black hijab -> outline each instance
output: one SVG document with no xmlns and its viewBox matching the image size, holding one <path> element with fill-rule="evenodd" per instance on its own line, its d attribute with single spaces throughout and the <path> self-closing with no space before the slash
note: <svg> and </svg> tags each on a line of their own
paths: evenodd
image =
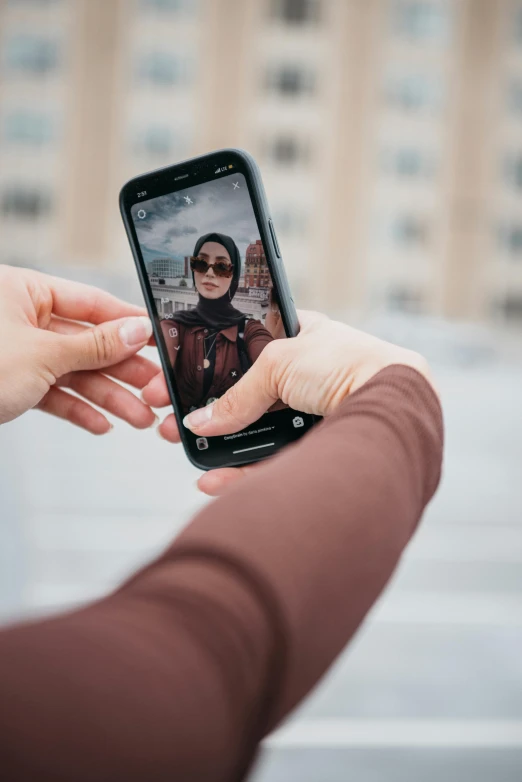
<svg viewBox="0 0 522 782">
<path fill-rule="evenodd" d="M 212 329 L 222 330 L 231 326 L 236 325 L 246 316 L 232 305 L 231 300 L 237 291 L 241 270 L 241 261 L 239 251 L 233 239 L 223 234 L 214 232 L 201 236 L 197 241 L 192 255 L 197 256 L 205 242 L 216 242 L 223 246 L 228 252 L 234 269 L 230 288 L 223 296 L 217 299 L 208 299 L 198 294 L 198 304 L 193 310 L 175 312 L 174 320 L 187 325 L 193 326 L 204 325 Z"/>
</svg>

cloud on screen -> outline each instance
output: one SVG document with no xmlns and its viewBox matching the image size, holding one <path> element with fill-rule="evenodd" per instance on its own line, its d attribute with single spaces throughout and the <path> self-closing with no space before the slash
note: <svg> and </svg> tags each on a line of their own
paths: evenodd
<svg viewBox="0 0 522 782">
<path fill-rule="evenodd" d="M 157 258 L 183 259 L 187 255 L 191 255 L 199 236 L 214 231 L 232 236 L 238 247 L 242 258 L 244 259 L 246 248 L 250 243 L 260 238 L 244 175 L 236 174 L 217 180 L 192 187 L 133 206 L 132 214 L 145 263 Z M 144 209 L 148 216 L 141 221 L 137 216 L 139 209 Z M 192 200 L 193 204 L 187 204 L 185 200 L 186 195 Z M 239 182 L 240 188 L 234 189 L 233 182 Z"/>
</svg>

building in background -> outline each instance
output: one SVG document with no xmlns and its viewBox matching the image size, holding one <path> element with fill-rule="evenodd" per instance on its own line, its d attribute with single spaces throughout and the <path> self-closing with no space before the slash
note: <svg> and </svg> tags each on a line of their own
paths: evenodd
<svg viewBox="0 0 522 782">
<path fill-rule="evenodd" d="M 175 278 L 184 276 L 185 265 L 184 261 L 174 259 L 170 259 L 155 259 L 148 264 L 148 271 L 150 275 L 163 278 Z"/>
<path fill-rule="evenodd" d="M 249 245 L 246 250 L 245 257 L 244 286 L 251 288 L 261 288 L 268 289 L 271 284 L 270 275 L 267 264 L 262 241 L 259 239 Z"/>
<path fill-rule="evenodd" d="M 134 269 L 118 211 L 118 189 L 131 176 L 223 145 L 248 148 L 259 160 L 293 291 L 299 304 L 335 311 L 392 309 L 470 319 L 522 321 L 522 0 L 41 0 L 0 0 L 0 261 L 42 267 L 92 266 L 132 276 Z"/>
<path fill-rule="evenodd" d="M 157 311 L 161 318 L 175 317 L 175 312 L 190 310 L 196 307 L 198 302 L 198 293 L 194 287 L 183 284 L 184 280 L 179 281 L 167 280 L 163 278 L 151 277 L 149 280 Z M 239 289 L 234 297 L 233 302 L 234 307 L 249 317 L 264 322 L 268 311 L 269 302 L 267 292 L 263 289 L 258 288 L 246 289 Z"/>
</svg>

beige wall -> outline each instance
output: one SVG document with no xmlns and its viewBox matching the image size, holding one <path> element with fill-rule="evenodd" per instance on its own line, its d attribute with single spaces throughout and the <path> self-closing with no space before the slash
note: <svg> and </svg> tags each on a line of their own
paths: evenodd
<svg viewBox="0 0 522 782">
<path fill-rule="evenodd" d="M 117 206 L 118 189 L 129 177 L 168 162 L 222 146 L 245 146 L 260 160 L 274 216 L 289 207 L 301 216 L 304 230 L 279 234 L 291 282 L 299 304 L 334 310 L 384 308 L 393 289 L 409 289 L 420 296 L 425 312 L 474 319 L 491 317 L 493 300 L 513 290 L 522 292 L 522 266 L 499 252 L 495 226 L 502 215 L 520 216 L 520 196 L 508 194 L 499 174 L 504 149 L 518 145 L 519 126 L 506 109 L 505 91 L 508 78 L 522 75 L 522 54 L 512 43 L 513 0 L 455 0 L 450 3 L 454 16 L 452 38 L 445 45 L 412 43 L 396 37 L 390 23 L 389 0 L 323 0 L 319 26 L 285 26 L 270 19 L 266 0 L 200 0 L 200 13 L 166 17 L 140 13 L 138 3 L 122 0 L 71 0 L 48 5 L 45 12 L 30 3 L 23 8 L 0 3 L 0 34 L 8 36 L 21 29 L 54 29 L 63 40 L 66 53 L 61 71 L 38 88 L 28 78 L 12 82 L 7 72 L 0 76 L 0 115 L 16 105 L 57 107 L 63 121 L 60 142 L 53 149 L 20 150 L 0 139 L 0 189 L 15 179 L 45 181 L 57 192 L 56 207 L 46 219 L 28 226 L 0 216 L 3 245 L 0 258 L 18 261 L 30 255 L 40 266 L 53 263 L 106 267 L 119 273 L 134 273 Z M 383 84 L 391 68 L 437 73 L 445 84 L 447 99 L 441 111 L 425 117 L 401 115 L 383 100 Z M 184 52 L 195 61 L 192 75 L 183 86 L 147 89 L 136 79 L 135 65 L 141 54 L 156 47 Z M 408 182 L 383 173 L 379 162 L 386 145 L 417 142 L 432 151 L 439 164 L 432 177 Z M 287 60 L 303 62 L 316 69 L 317 89 L 314 96 L 282 101 L 262 87 L 267 66 Z M 133 139 L 149 119 L 170 125 L 183 141 L 166 161 L 138 153 Z M 277 133 L 295 134 L 310 146 L 309 161 L 292 171 L 274 164 L 266 153 L 268 140 Z M 425 247 L 406 249 L 389 239 L 390 223 L 399 212 L 425 215 L 430 235 Z"/>
<path fill-rule="evenodd" d="M 122 91 L 116 80 L 116 72 L 124 4 L 123 0 L 75 0 L 76 11 L 70 63 L 71 73 L 66 155 L 67 161 L 63 198 L 62 257 L 69 259 L 71 263 L 105 265 L 108 261 L 108 215 L 115 195 L 111 187 L 111 155 L 114 150 L 113 139 L 120 129 L 119 119 L 122 108 Z"/>
<path fill-rule="evenodd" d="M 491 166 L 496 154 L 495 139 L 499 118 L 495 111 L 495 93 L 500 83 L 499 78 L 503 40 L 503 17 L 507 7 L 503 0 L 466 0 L 462 5 L 458 29 L 458 64 L 454 100 L 454 113 L 449 165 L 451 177 L 448 189 L 448 209 L 449 229 L 447 253 L 444 259 L 442 296 L 440 304 L 443 313 L 451 317 L 478 317 L 489 305 L 483 287 L 483 268 L 488 262 L 487 251 L 490 199 L 492 185 Z"/>
</svg>

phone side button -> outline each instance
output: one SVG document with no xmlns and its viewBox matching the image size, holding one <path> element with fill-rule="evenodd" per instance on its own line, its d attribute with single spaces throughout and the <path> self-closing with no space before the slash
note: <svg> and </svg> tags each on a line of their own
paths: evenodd
<svg viewBox="0 0 522 782">
<path fill-rule="evenodd" d="M 268 222 L 269 223 L 269 227 L 272 239 L 276 252 L 278 258 L 281 258 L 281 254 L 275 231 L 272 220 L 270 218 Z"/>
</svg>

